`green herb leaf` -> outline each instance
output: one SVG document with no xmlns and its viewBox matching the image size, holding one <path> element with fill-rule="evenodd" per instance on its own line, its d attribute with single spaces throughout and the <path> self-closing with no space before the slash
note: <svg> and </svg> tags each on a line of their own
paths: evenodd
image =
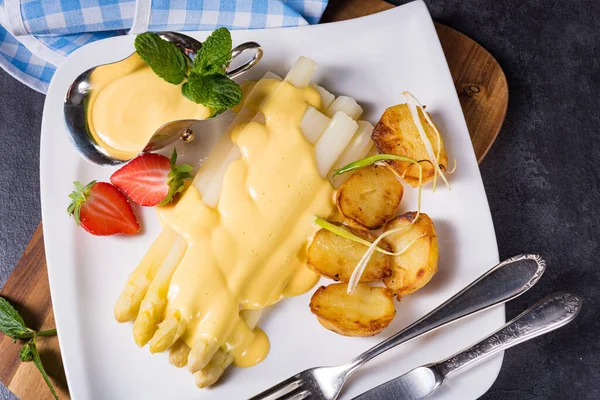
<svg viewBox="0 0 600 400">
<path fill-rule="evenodd" d="M 362 244 L 367 247 L 371 247 L 372 243 L 354 234 L 347 229 L 341 225 L 337 225 L 330 223 L 330 222 L 319 217 L 316 217 L 315 222 L 318 225 L 322 228 L 331 232 L 339 236 L 358 243 Z M 378 246 L 377 246 L 375 250 L 381 253 L 393 256 L 398 255 L 396 253 L 388 251 Z"/>
<path fill-rule="evenodd" d="M 236 106 L 242 100 L 242 91 L 239 85 L 224 75 L 209 75 L 208 78 L 212 81 L 211 94 L 208 102 L 210 106 L 216 109 L 227 109 Z"/>
<path fill-rule="evenodd" d="M 136 51 L 143 61 L 149 65 L 155 74 L 172 84 L 180 84 L 186 76 L 188 71 L 188 59 L 178 47 L 172 43 L 162 39 L 155 33 L 148 32 L 137 35 L 134 44 Z"/>
<path fill-rule="evenodd" d="M 182 89 L 184 95 L 192 101 L 213 108 L 213 111 L 217 114 L 225 110 L 236 106 L 242 100 L 242 92 L 239 85 L 224 75 L 202 75 L 194 71 L 192 71 Z"/>
<path fill-rule="evenodd" d="M 183 85 L 182 90 L 183 95 L 190 100 L 196 103 L 201 104 L 208 106 L 208 101 L 211 95 L 212 87 L 212 82 L 206 77 L 199 73 L 195 71 L 191 71 L 188 77 L 188 81 Z"/>
<path fill-rule="evenodd" d="M 31 344 L 32 346 L 32 341 L 30 341 L 23 345 L 19 353 L 20 360 L 23 362 L 28 362 L 32 360 L 33 358 L 33 354 Z"/>
<path fill-rule="evenodd" d="M 193 69 L 203 74 L 211 73 L 215 73 L 223 75 L 225 72 L 224 67 L 231 59 L 232 41 L 230 31 L 226 28 L 222 27 L 214 31 L 203 43 L 194 61 L 194 65 Z"/>
<path fill-rule="evenodd" d="M 348 164 L 339 169 L 336 169 L 333 176 L 334 178 L 339 175 L 374 164 L 378 162 L 389 160 L 395 160 L 409 162 L 413 164 L 419 165 L 420 162 L 428 162 L 428 160 L 417 161 L 413 159 L 407 157 L 390 154 L 377 154 L 372 156 L 364 158 Z"/>
<path fill-rule="evenodd" d="M 12 305 L 7 300 L 0 296 L 0 331 L 13 339 L 27 339 L 33 337 L 34 331 L 26 327 L 24 321 L 20 315 Z"/>
<path fill-rule="evenodd" d="M 35 343 L 35 338 L 26 344 L 26 346 L 29 345 L 29 349 L 28 349 L 26 354 L 27 356 L 31 355 L 32 360 L 39 371 L 42 375 L 54 398 L 58 400 L 57 394 L 45 370 L 43 365 Z"/>
</svg>

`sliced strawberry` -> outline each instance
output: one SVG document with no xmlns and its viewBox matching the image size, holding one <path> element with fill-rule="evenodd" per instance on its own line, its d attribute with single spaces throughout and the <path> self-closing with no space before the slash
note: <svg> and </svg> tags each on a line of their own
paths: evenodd
<svg viewBox="0 0 600 400">
<path fill-rule="evenodd" d="M 74 182 L 76 190 L 68 196 L 73 200 L 68 209 L 69 214 L 73 215 L 78 225 L 80 225 L 88 232 L 99 236 L 118 234 L 133 234 L 139 232 L 139 224 L 133 212 L 131 205 L 125 195 L 117 188 L 110 183 L 93 181 L 84 187 L 80 182 Z"/>
<path fill-rule="evenodd" d="M 164 205 L 170 202 L 175 194 L 184 191 L 184 179 L 191 178 L 192 166 L 186 164 L 176 165 L 177 153 L 174 148 L 170 161 L 167 157 L 156 154 L 148 153 L 137 157 L 114 173 L 110 179 L 112 183 L 128 195 L 131 200 L 137 204 L 144 206 L 149 206 Z"/>
</svg>

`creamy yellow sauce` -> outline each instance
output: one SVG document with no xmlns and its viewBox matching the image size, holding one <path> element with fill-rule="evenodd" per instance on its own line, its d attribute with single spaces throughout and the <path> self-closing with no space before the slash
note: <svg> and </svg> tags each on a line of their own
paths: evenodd
<svg viewBox="0 0 600 400">
<path fill-rule="evenodd" d="M 240 316 L 240 310 L 259 309 L 272 305 L 285 297 L 303 294 L 315 285 L 320 277 L 306 267 L 306 247 L 317 228 L 313 221 L 315 216 L 327 217 L 335 208 L 333 201 L 334 190 L 328 180 L 320 177 L 316 167 L 314 147 L 304 138 L 299 128 L 300 123 L 308 104 L 318 109 L 321 105 L 320 94 L 313 88 L 299 89 L 285 81 L 263 80 L 258 83 L 262 99 L 269 97 L 261 107 L 266 123 L 251 122 L 238 127 L 230 137 L 241 150 L 242 159 L 233 162 L 226 171 L 217 208 L 210 208 L 204 204 L 198 191 L 194 186 L 189 187 L 176 205 L 165 210 L 161 217 L 163 222 L 184 238 L 187 244 L 187 249 L 170 281 L 167 309 L 179 309 L 187 322 L 187 329 L 181 338 L 192 348 L 198 339 L 214 341 L 233 356 L 235 365 L 251 366 L 263 360 L 269 351 L 269 338 L 259 329 L 251 330 Z"/>
<path fill-rule="evenodd" d="M 86 111 L 89 131 L 97 142 L 110 156 L 123 160 L 131 159 L 141 152 L 157 129 L 168 122 L 185 119 L 204 119 L 210 116 L 211 110 L 184 97 L 181 92 L 181 86 L 168 83 L 156 75 L 135 52 L 127 59 L 118 63 L 97 68 L 91 76 L 93 91 Z"/>
</svg>

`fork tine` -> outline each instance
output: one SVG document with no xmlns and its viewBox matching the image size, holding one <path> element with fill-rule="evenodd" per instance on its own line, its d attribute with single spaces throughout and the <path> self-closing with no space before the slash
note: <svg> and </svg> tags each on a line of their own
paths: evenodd
<svg viewBox="0 0 600 400">
<path fill-rule="evenodd" d="M 301 400 L 306 398 L 311 395 L 310 390 L 306 389 L 303 389 L 301 385 L 300 387 L 297 388 L 288 393 L 287 393 L 280 397 L 277 397 L 277 400 Z"/>
<path fill-rule="evenodd" d="M 268 389 L 249 399 L 250 400 L 260 400 L 265 399 L 278 393 L 284 391 L 288 390 L 290 391 L 298 388 L 302 385 L 302 381 L 301 381 L 296 374 L 295 376 L 291 377 Z"/>
<path fill-rule="evenodd" d="M 276 398 L 276 400 L 301 400 L 306 398 L 310 396 L 311 394 L 310 390 L 305 389 L 301 386 L 294 390 L 288 393 L 287 393 L 280 397 Z"/>
</svg>

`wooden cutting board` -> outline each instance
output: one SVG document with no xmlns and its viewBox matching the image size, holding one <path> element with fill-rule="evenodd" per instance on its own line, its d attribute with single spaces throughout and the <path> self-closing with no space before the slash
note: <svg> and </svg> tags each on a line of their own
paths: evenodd
<svg viewBox="0 0 600 400">
<path fill-rule="evenodd" d="M 471 39 L 448 27 L 436 23 L 436 28 L 450 68 L 463 110 L 478 161 L 481 162 L 498 134 L 506 113 L 508 102 L 508 87 L 503 71 L 494 58 L 484 49 Z M 9 279 L 0 294 L 10 300 L 19 310 L 30 327 L 37 329 L 49 329 L 54 327 L 54 318 L 50 296 L 44 249 L 42 228 L 40 224 Z M 0 380 L 21 399 L 52 399 L 51 395 L 44 382 L 32 363 L 21 363 L 19 359 L 19 345 L 13 343 L 12 339 L 2 336 L 0 340 Z M 324 22 L 338 21 L 371 14 L 393 8 L 393 6 L 380 0 L 332 0 L 323 17 Z M 68 391 L 57 338 L 39 338 L 38 344 L 42 360 L 55 385 L 60 399 L 69 398 Z"/>
</svg>

